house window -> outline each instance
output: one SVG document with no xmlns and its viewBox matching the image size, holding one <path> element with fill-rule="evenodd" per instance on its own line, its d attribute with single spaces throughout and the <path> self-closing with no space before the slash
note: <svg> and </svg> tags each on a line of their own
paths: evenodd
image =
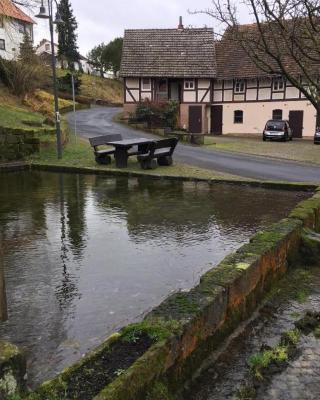
<svg viewBox="0 0 320 400">
<path fill-rule="evenodd" d="M 142 90 L 150 90 L 151 88 L 151 79 L 149 78 L 143 78 L 142 81 Z"/>
<path fill-rule="evenodd" d="M 184 88 L 187 89 L 191 90 L 195 88 L 195 84 L 194 80 L 185 80 L 184 83 Z"/>
<path fill-rule="evenodd" d="M 272 118 L 274 120 L 282 120 L 283 115 L 283 111 L 280 109 L 275 109 L 274 111 L 273 109 Z"/>
<path fill-rule="evenodd" d="M 50 51 L 50 46 L 51 48 L 50 44 L 46 43 L 48 44 L 45 44 L 45 49 L 46 51 Z"/>
<path fill-rule="evenodd" d="M 4 20 L 3 16 L 0 15 L 0 28 L 4 28 Z"/>
<path fill-rule="evenodd" d="M 0 50 L 5 50 L 6 49 L 5 44 L 5 40 L 4 39 L 0 39 Z"/>
<path fill-rule="evenodd" d="M 237 93 L 244 93 L 245 91 L 245 80 L 241 79 L 240 80 L 236 80 L 234 86 L 234 92 Z"/>
<path fill-rule="evenodd" d="M 273 79 L 273 91 L 283 91 L 284 89 L 284 79 L 282 77 L 278 77 Z"/>
<path fill-rule="evenodd" d="M 234 123 L 237 124 L 242 124 L 243 122 L 243 111 L 241 110 L 236 110 L 234 113 Z"/>
</svg>

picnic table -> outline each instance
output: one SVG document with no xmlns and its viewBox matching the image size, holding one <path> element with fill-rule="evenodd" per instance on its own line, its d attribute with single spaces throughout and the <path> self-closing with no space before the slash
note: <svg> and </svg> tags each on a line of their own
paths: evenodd
<svg viewBox="0 0 320 400">
<path fill-rule="evenodd" d="M 125 139 L 117 141 L 110 141 L 106 142 L 106 145 L 114 146 L 115 150 L 114 156 L 115 158 L 116 166 L 119 168 L 127 168 L 127 161 L 129 156 L 138 155 L 144 153 L 148 151 L 148 147 L 153 141 L 152 139 L 144 138 L 136 138 L 134 139 Z M 137 151 L 129 151 L 133 146 L 137 146 Z"/>
</svg>

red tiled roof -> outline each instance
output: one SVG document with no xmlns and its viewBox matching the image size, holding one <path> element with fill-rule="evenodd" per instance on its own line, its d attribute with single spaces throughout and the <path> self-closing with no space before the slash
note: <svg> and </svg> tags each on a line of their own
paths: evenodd
<svg viewBox="0 0 320 400">
<path fill-rule="evenodd" d="M 35 22 L 26 14 L 20 9 L 10 0 L 0 0 L 0 15 L 2 15 L 23 21 L 30 24 L 35 24 Z"/>
</svg>

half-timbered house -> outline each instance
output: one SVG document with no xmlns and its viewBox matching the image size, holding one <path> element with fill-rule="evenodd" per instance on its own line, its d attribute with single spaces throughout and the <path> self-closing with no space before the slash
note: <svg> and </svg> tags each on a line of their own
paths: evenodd
<svg viewBox="0 0 320 400">
<path fill-rule="evenodd" d="M 124 111 L 128 113 L 134 111 L 138 103 L 146 100 L 157 101 L 175 100 L 180 103 L 179 125 L 192 133 L 231 134 L 261 134 L 267 119 L 289 119 L 295 137 L 313 136 L 316 123 L 316 110 L 300 91 L 294 87 L 280 75 L 268 75 L 257 68 L 243 49 L 239 48 L 235 41 L 225 40 L 215 41 L 213 29 L 208 28 L 196 29 L 192 28 L 184 29 L 181 19 L 178 29 L 143 29 L 125 31 L 123 53 L 120 73 L 124 80 Z"/>
</svg>

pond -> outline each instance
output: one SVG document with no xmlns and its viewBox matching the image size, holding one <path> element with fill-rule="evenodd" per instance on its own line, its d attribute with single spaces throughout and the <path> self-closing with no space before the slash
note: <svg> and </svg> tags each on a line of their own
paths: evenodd
<svg viewBox="0 0 320 400">
<path fill-rule="evenodd" d="M 100 176 L 26 171 L 0 175 L 0 238 L 4 253 L 4 266 L 7 291 L 8 320 L 0 324 L 0 339 L 8 340 L 25 349 L 28 358 L 29 382 L 33 387 L 58 373 L 123 325 L 141 319 L 144 314 L 174 291 L 189 289 L 198 282 L 199 276 L 249 239 L 256 231 L 285 216 L 296 203 L 309 195 L 304 193 L 258 189 L 243 186 L 195 184 L 146 178 L 112 178 Z"/>
</svg>

